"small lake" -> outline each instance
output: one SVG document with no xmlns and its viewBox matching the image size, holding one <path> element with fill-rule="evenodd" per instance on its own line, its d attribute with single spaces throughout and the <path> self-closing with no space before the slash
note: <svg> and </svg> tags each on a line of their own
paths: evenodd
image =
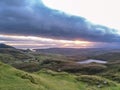
<svg viewBox="0 0 120 90">
<path fill-rule="evenodd" d="M 108 61 L 99 60 L 91 59 L 87 59 L 89 60 L 80 61 L 76 63 L 82 64 L 86 64 L 95 63 L 106 64 L 107 62 Z"/>
</svg>

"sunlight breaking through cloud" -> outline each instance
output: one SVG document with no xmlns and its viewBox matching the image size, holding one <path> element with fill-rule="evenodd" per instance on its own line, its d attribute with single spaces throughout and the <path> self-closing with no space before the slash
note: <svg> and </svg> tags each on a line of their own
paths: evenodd
<svg viewBox="0 0 120 90">
<path fill-rule="evenodd" d="M 51 48 L 57 47 L 72 48 L 83 48 L 92 47 L 93 45 L 93 43 L 92 42 L 77 40 L 72 40 L 74 41 L 70 40 L 62 40 L 54 39 L 46 38 L 31 36 L 24 36 L 10 35 L 0 35 L 0 39 L 1 38 L 4 40 L 0 42 L 2 42 L 6 43 L 6 44 L 14 46 L 19 48 L 20 46 L 20 48 L 23 47 L 29 47 L 33 48 L 31 47 L 37 48 L 35 47 L 39 48 L 43 48 L 50 47 L 48 48 L 52 47 Z"/>
</svg>

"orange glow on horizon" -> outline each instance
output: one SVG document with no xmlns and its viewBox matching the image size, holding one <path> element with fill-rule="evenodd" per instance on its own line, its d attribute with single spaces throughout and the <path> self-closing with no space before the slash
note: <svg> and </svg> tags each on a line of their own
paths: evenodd
<svg viewBox="0 0 120 90">
<path fill-rule="evenodd" d="M 30 47 L 35 46 L 33 47 L 37 46 L 41 47 L 45 46 L 49 47 L 47 46 L 51 47 L 49 48 L 54 47 L 52 48 L 56 47 L 69 48 L 86 48 L 91 47 L 95 44 L 93 42 L 78 40 L 61 40 L 57 39 L 59 40 L 55 39 L 47 38 L 32 36 L 20 36 L 14 35 L 0 34 L 0 37 L 5 38 L 12 39 L 9 41 L 10 40 L 6 41 L 3 42 L 9 45 L 16 46 L 14 47 L 25 46 L 32 46 Z"/>
</svg>

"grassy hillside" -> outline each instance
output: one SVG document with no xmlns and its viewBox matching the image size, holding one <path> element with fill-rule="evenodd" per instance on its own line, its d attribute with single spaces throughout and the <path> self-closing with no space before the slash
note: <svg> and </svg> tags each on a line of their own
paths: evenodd
<svg viewBox="0 0 120 90">
<path fill-rule="evenodd" d="M 27 53 L 24 53 L 22 50 L 16 49 L 15 48 L 0 48 L 0 61 L 4 62 L 9 64 L 11 62 L 11 63 L 14 63 L 18 61 L 24 61 L 27 60 L 31 58 L 31 56 L 28 55 Z M 12 61 L 13 61 L 13 62 Z"/>
<path fill-rule="evenodd" d="M 2 63 L 0 63 L 0 90 L 120 90 L 120 85 L 115 83 L 115 82 L 109 80 L 98 76 L 91 76 L 87 75 L 77 76 L 73 75 L 63 72 L 60 73 L 51 71 L 52 70 L 42 70 L 38 72 L 34 73 L 29 73 L 22 71 L 16 69 L 10 66 L 6 65 Z"/>
<path fill-rule="evenodd" d="M 84 84 L 83 86 L 82 83 L 78 82 L 77 83 L 72 75 L 63 74 L 62 76 L 61 74 L 57 77 L 56 75 L 56 77 L 52 75 L 47 73 L 48 72 L 40 72 L 33 74 L 32 74 L 18 70 L 11 67 L 7 65 L 5 65 L 1 63 L 0 64 L 0 90 L 74 90 L 72 89 L 76 90 L 80 90 L 78 89 L 82 88 L 80 89 L 84 88 Z"/>
<path fill-rule="evenodd" d="M 109 72 L 114 72 L 113 74 L 120 71 L 120 65 L 119 67 L 120 61 L 118 59 L 116 60 L 115 58 L 119 58 L 119 52 L 118 54 L 114 53 L 115 54 L 111 53 L 113 54 L 108 53 L 97 56 L 96 56 L 98 59 L 103 58 L 109 58 L 109 56 L 111 60 L 115 62 L 108 62 L 110 61 L 109 59 L 107 64 L 100 64 L 94 63 L 83 65 L 76 63 L 76 60 L 74 60 L 69 57 L 63 56 L 64 55 L 54 54 L 44 54 L 33 52 L 28 51 L 27 53 L 27 51 L 23 51 L 18 49 L 12 49 L 8 48 L 6 49 L 0 49 L 0 61 L 11 65 L 15 67 L 16 68 L 26 71 L 31 72 L 35 72 L 41 70 L 43 68 L 52 69 L 50 70 L 59 71 L 64 71 L 75 74 L 76 73 L 85 74 L 89 74 L 87 75 L 94 74 L 92 75 Z M 90 58 L 94 58 L 96 57 L 92 57 Z"/>
<path fill-rule="evenodd" d="M 82 65 L 75 62 L 78 61 L 71 58 L 71 57 L 58 54 L 50 54 L 33 52 L 25 50 L 21 50 L 13 48 L 1 48 L 0 51 L 0 61 L 4 63 L 0 63 L 0 90 L 120 90 L 120 69 L 119 52 L 109 53 L 88 57 L 91 58 L 105 58 L 110 59 L 108 58 L 112 59 L 107 61 L 109 62 L 105 64 L 92 63 L 88 64 L 84 64 Z M 11 67 L 14 66 L 15 68 Z M 7 64 L 2 64 L 5 63 Z M 17 68 L 19 69 L 14 69 Z M 17 70 L 20 69 L 22 70 Z"/>
</svg>

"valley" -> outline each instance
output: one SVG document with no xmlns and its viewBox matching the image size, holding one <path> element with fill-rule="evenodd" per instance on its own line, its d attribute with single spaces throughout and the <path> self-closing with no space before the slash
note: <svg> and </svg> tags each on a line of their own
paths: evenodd
<svg viewBox="0 0 120 90">
<path fill-rule="evenodd" d="M 79 54 L 82 54 L 81 56 L 76 54 L 74 56 L 73 54 L 67 55 L 56 53 L 57 54 L 51 53 L 42 52 L 35 51 L 18 49 L 9 47 L 5 47 L 1 46 L 0 51 L 0 78 L 0 90 L 51 90 L 100 90 L 120 90 L 120 55 L 119 57 L 120 51 L 118 50 L 110 50 L 100 51 L 97 49 L 92 51 L 91 49 L 90 51 L 86 49 L 85 50 L 83 54 L 83 49 L 79 50 Z M 71 49 L 71 54 L 72 52 L 75 49 Z M 96 52 L 95 55 L 92 53 Z M 78 49 L 77 52 L 78 54 Z M 100 53 L 103 52 L 105 53 Z"/>
</svg>

